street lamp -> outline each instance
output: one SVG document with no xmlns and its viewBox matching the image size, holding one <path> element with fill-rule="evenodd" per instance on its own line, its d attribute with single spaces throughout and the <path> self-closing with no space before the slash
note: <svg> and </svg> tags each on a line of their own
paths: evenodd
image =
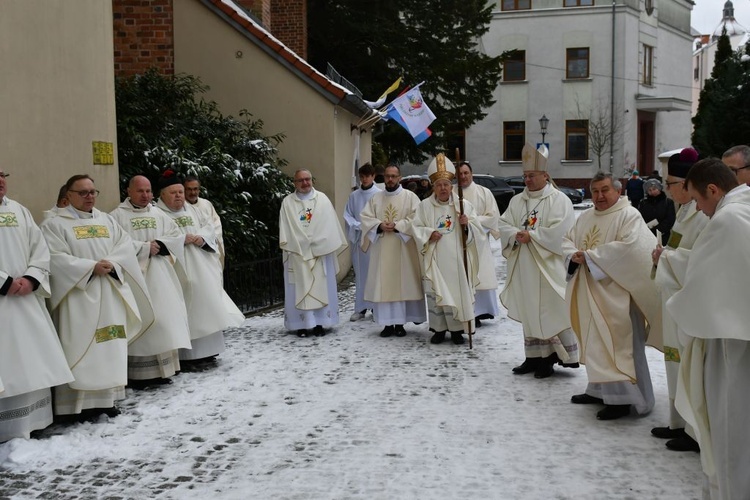
<svg viewBox="0 0 750 500">
<path fill-rule="evenodd" d="M 549 122 L 549 119 L 543 113 L 543 116 L 539 119 L 540 129 L 541 127 L 542 140 L 542 144 L 545 144 L 545 137 L 546 135 Z"/>
</svg>

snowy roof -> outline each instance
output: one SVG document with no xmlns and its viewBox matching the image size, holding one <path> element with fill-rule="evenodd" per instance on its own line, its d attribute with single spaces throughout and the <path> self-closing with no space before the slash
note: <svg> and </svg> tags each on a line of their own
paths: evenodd
<svg viewBox="0 0 750 500">
<path fill-rule="evenodd" d="M 724 28 L 726 27 L 727 34 L 730 38 L 735 35 L 740 35 L 748 32 L 748 30 L 738 22 L 736 20 L 734 16 L 734 8 L 731 0 L 727 0 L 723 8 L 722 20 L 714 31 L 712 36 L 716 38 L 720 37 Z"/>
<path fill-rule="evenodd" d="M 318 71 L 259 24 L 232 0 L 201 0 L 202 3 L 269 55 L 281 63 L 331 102 L 342 107 L 356 116 L 363 117 L 371 115 L 373 111 L 357 96 L 342 86 L 332 81 Z"/>
</svg>

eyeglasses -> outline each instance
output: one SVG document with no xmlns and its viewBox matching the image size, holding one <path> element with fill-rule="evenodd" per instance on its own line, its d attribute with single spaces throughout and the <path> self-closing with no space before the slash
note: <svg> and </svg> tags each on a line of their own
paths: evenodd
<svg viewBox="0 0 750 500">
<path fill-rule="evenodd" d="M 68 190 L 68 192 L 72 192 L 77 194 L 82 197 L 96 197 L 100 194 L 100 190 Z"/>
<path fill-rule="evenodd" d="M 0 177 L 5 178 L 9 177 L 11 175 L 8 173 L 0 172 Z"/>
<path fill-rule="evenodd" d="M 544 174 L 529 173 L 531 174 L 523 174 L 522 177 L 524 180 L 527 179 L 533 179 L 538 176 Z"/>
<path fill-rule="evenodd" d="M 682 184 L 685 182 L 683 181 L 670 181 L 672 182 L 666 181 L 665 184 L 666 187 L 669 187 L 676 184 Z"/>
<path fill-rule="evenodd" d="M 750 168 L 750 164 L 748 164 L 737 168 L 729 167 L 735 174 L 735 175 L 741 170 Z"/>
<path fill-rule="evenodd" d="M 309 182 L 312 181 L 312 178 L 308 177 L 306 178 L 296 179 L 292 182 L 297 183 Z"/>
</svg>

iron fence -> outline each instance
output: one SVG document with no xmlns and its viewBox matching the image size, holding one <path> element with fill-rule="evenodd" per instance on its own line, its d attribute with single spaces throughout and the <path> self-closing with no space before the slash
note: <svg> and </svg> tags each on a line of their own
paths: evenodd
<svg viewBox="0 0 750 500">
<path fill-rule="evenodd" d="M 284 296 L 283 269 L 281 255 L 245 263 L 227 265 L 224 271 L 224 284 L 225 290 L 242 312 L 247 315 L 255 313 L 283 304 Z"/>
</svg>

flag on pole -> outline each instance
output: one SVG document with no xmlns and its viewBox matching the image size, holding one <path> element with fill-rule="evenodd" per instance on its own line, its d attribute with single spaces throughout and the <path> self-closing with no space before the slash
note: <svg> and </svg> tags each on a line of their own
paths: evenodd
<svg viewBox="0 0 750 500">
<path fill-rule="evenodd" d="M 378 100 L 373 102 L 371 101 L 363 100 L 370 108 L 374 109 L 379 108 L 384 104 L 389 93 L 393 92 L 395 90 L 400 86 L 402 78 L 400 76 L 378 99 Z"/>
<path fill-rule="evenodd" d="M 385 118 L 394 120 L 407 130 L 415 140 L 418 145 L 428 138 L 432 133 L 428 127 L 436 118 L 432 112 L 424 101 L 418 88 L 416 87 L 393 100 L 386 111 Z"/>
</svg>

